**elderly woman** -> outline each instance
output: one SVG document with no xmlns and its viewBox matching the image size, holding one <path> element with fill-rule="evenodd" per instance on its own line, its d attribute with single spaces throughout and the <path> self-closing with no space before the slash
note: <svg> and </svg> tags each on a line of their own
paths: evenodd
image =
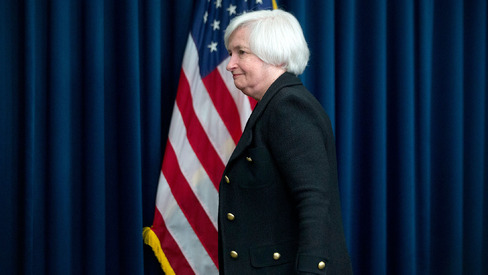
<svg viewBox="0 0 488 275">
<path fill-rule="evenodd" d="M 330 120 L 320 104 L 303 85 L 297 76 L 303 72 L 308 62 L 309 52 L 301 27 L 294 16 L 282 10 L 248 12 L 234 18 L 226 30 L 224 40 L 230 56 L 227 70 L 231 72 L 236 86 L 245 94 L 257 100 L 257 105 L 247 123 L 242 136 L 227 165 L 220 185 L 219 200 L 219 266 L 221 274 L 350 274 L 352 270 L 343 231 L 337 175 L 336 149 Z"/>
</svg>

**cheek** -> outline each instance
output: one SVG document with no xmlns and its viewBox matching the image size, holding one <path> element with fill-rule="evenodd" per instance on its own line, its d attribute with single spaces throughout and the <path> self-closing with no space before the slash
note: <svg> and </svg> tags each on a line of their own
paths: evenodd
<svg viewBox="0 0 488 275">
<path fill-rule="evenodd" d="M 247 81 L 253 84 L 254 84 L 257 82 L 261 81 L 262 77 L 262 71 L 259 70 L 259 68 L 253 68 L 249 70 L 247 74 L 246 72 L 246 77 Z"/>
</svg>

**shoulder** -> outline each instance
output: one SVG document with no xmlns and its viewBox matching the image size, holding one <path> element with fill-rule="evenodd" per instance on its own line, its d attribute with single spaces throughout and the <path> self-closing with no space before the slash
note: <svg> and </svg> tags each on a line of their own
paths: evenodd
<svg viewBox="0 0 488 275">
<path fill-rule="evenodd" d="M 278 91 L 269 104 L 269 108 L 272 113 L 277 113 L 281 116 L 285 115 L 298 116 L 311 116 L 315 118 L 324 118 L 329 119 L 322 105 L 308 90 L 303 84 L 297 85 L 283 87 L 280 91 Z"/>
<path fill-rule="evenodd" d="M 295 134 L 299 131 L 303 131 L 309 134 L 316 133 L 321 133 L 331 138 L 333 133 L 331 120 L 321 104 L 303 85 L 285 86 L 279 91 L 275 95 L 270 101 L 266 113 L 266 125 L 274 130 L 276 134 L 286 135 L 290 134 L 288 131 L 294 131 L 290 133 Z"/>
<path fill-rule="evenodd" d="M 269 90 L 269 94 L 267 99 L 274 105 L 278 105 L 284 102 L 293 102 L 306 104 L 318 109 L 323 109 L 321 105 L 315 97 L 310 92 L 304 85 L 298 77 L 290 73 L 285 73 L 273 83 Z"/>
</svg>

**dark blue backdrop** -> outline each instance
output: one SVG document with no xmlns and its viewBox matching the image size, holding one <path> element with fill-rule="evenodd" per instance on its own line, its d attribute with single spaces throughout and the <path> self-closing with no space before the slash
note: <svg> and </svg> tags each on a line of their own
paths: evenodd
<svg viewBox="0 0 488 275">
<path fill-rule="evenodd" d="M 79 0 L 10 0 L 0 2 L 0 269 L 3 274 L 159 274 L 158 264 L 150 249 L 142 244 L 141 230 L 152 223 L 157 182 L 184 49 L 189 29 L 193 1 Z M 488 274 L 488 201 L 487 24 L 487 0 L 388 1 L 384 0 L 298 1 L 278 1 L 279 6 L 295 14 L 303 26 L 311 51 L 311 61 L 302 79 L 321 102 L 333 121 L 337 140 L 340 183 L 346 235 L 356 274 Z"/>
</svg>

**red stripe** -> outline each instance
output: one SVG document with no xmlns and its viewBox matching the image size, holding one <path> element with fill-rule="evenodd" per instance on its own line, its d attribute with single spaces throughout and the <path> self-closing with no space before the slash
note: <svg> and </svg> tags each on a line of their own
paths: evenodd
<svg viewBox="0 0 488 275">
<path fill-rule="evenodd" d="M 207 252 L 214 262 L 217 267 L 218 265 L 218 234 L 216 229 L 193 192 L 180 169 L 176 155 L 172 146 L 169 141 L 166 147 L 162 171 L 171 189 L 172 193 L 185 216 Z"/>
<path fill-rule="evenodd" d="M 213 102 L 216 109 L 227 128 L 236 145 L 241 137 L 242 131 L 240 119 L 238 109 L 218 70 L 219 69 L 215 69 L 202 80 L 207 89 L 209 95 Z"/>
<path fill-rule="evenodd" d="M 250 97 L 247 98 L 249 99 L 251 106 L 251 110 L 255 110 L 254 109 L 257 104 L 257 101 L 254 99 Z"/>
<path fill-rule="evenodd" d="M 177 274 L 196 274 L 191 267 L 180 249 L 178 245 L 169 232 L 167 228 L 163 218 L 157 207 L 156 206 L 154 219 L 152 229 L 157 236 L 160 242 L 161 247 L 173 270 Z"/>
<path fill-rule="evenodd" d="M 217 152 L 211 143 L 202 126 L 193 108 L 192 98 L 188 81 L 182 69 L 180 76 L 179 85 L 177 93 L 176 101 L 187 130 L 187 137 L 192 148 L 200 162 L 204 168 L 215 187 L 218 190 L 221 177 L 225 167 Z"/>
</svg>

